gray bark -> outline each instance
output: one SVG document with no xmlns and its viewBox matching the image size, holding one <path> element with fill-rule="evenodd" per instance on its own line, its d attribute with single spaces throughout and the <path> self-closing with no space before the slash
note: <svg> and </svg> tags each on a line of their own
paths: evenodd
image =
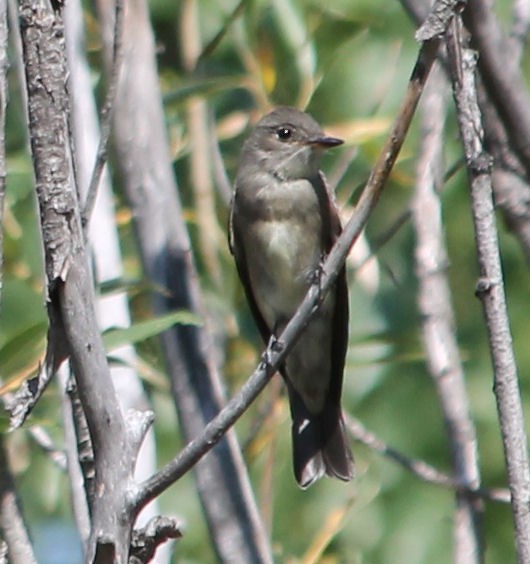
<svg viewBox="0 0 530 564">
<path fill-rule="evenodd" d="M 476 62 L 476 55 L 459 44 L 461 38 L 457 35 L 448 41 L 458 121 L 467 165 L 480 276 L 476 290 L 477 296 L 481 299 L 487 327 L 494 374 L 494 391 L 496 400 L 512 502 L 512 511 L 515 527 L 515 538 L 518 561 L 525 564 L 530 562 L 530 473 L 526 432 L 517 372 L 507 311 L 493 201 L 491 173 L 492 160 L 483 147 L 483 134 L 477 98 L 474 73 Z"/>
<path fill-rule="evenodd" d="M 54 339 L 65 339 L 60 349 L 69 352 L 95 455 L 95 493 L 89 501 L 92 523 L 86 556 L 86 562 L 113 562 L 126 564 L 128 558 L 133 515 L 129 502 L 130 492 L 134 488 L 133 473 L 137 452 L 148 422 L 144 416 L 130 417 L 127 424 L 122 416 L 112 382 L 96 318 L 94 292 L 82 227 L 72 154 L 63 23 L 59 13 L 53 12 L 48 2 L 41 0 L 22 0 L 19 5 L 19 12 L 28 99 L 29 129 L 44 250 L 48 306 L 51 327 L 48 347 L 54 347 Z"/>
</svg>

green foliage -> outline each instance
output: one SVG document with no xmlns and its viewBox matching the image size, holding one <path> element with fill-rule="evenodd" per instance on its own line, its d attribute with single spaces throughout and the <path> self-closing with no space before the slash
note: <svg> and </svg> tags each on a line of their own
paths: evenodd
<svg viewBox="0 0 530 564">
<path fill-rule="evenodd" d="M 106 332 L 103 336 L 103 341 L 107 351 L 110 352 L 114 349 L 126 344 L 135 344 L 157 335 L 176 324 L 193 325 L 198 325 L 202 323 L 197 316 L 187 311 L 177 311 L 172 313 L 162 316 L 136 323 L 127 328 L 116 329 L 112 329 Z"/>
</svg>

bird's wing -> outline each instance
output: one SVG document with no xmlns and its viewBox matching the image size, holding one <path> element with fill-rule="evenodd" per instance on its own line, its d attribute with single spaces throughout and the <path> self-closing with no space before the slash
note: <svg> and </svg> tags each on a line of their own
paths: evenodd
<svg viewBox="0 0 530 564">
<path fill-rule="evenodd" d="M 259 331 L 264 342 L 267 344 L 272 333 L 259 309 L 253 293 L 247 267 L 248 263 L 245 256 L 244 246 L 240 243 L 241 239 L 235 208 L 237 204 L 235 194 L 230 208 L 229 227 L 229 244 L 230 250 L 234 257 L 239 276 L 244 289 L 247 300 Z"/>
<path fill-rule="evenodd" d="M 327 400 L 334 404 L 340 403 L 344 366 L 348 343 L 349 332 L 348 328 L 349 322 L 349 305 L 348 290 L 345 265 L 339 271 L 335 286 L 335 300 L 335 306 L 332 326 L 334 334 L 332 340 L 332 376 L 330 380 L 330 388 Z M 342 232 L 342 227 L 334 194 L 328 186 L 324 175 L 320 171 L 319 178 L 321 185 L 319 189 L 323 220 L 323 229 L 326 235 L 324 239 L 327 254 Z"/>
</svg>

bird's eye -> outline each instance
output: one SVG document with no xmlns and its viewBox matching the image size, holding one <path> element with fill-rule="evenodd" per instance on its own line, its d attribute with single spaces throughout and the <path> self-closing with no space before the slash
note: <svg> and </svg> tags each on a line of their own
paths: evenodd
<svg viewBox="0 0 530 564">
<path fill-rule="evenodd" d="M 283 126 L 285 127 L 280 127 L 276 132 L 278 139 L 282 140 L 283 141 L 287 140 L 291 138 L 293 132 L 291 128 L 287 127 Z"/>
</svg>

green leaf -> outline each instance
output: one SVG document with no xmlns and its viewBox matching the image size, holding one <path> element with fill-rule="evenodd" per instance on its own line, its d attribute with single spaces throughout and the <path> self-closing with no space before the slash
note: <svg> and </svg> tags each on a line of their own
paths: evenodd
<svg viewBox="0 0 530 564">
<path fill-rule="evenodd" d="M 0 348 L 0 365 L 2 372 L 2 376 L 6 378 L 19 371 L 27 369 L 30 365 L 34 364 L 36 359 L 44 353 L 47 324 L 40 322 L 26 328 L 10 338 Z"/>
<path fill-rule="evenodd" d="M 136 323 L 129 327 L 125 328 L 121 328 L 111 329 L 104 333 L 103 338 L 104 344 L 107 351 L 113 350 L 122 345 L 136 343 L 157 335 L 177 324 L 186 325 L 194 325 L 198 326 L 202 324 L 201 319 L 195 314 L 186 310 L 178 310 L 163 316 Z"/>
</svg>

